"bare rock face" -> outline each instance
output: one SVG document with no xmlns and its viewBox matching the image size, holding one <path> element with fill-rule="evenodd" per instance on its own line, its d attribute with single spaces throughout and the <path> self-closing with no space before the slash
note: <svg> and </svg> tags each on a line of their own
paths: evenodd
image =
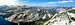
<svg viewBox="0 0 75 25">
<path fill-rule="evenodd" d="M 25 22 L 35 22 L 36 24 L 39 23 L 38 25 L 40 24 L 41 25 L 41 23 L 44 23 L 44 21 L 47 21 L 46 19 L 48 19 L 51 18 L 53 13 L 56 13 L 56 12 L 54 12 L 56 10 L 52 11 L 53 9 L 43 8 L 43 7 L 7 6 L 5 5 L 5 6 L 0 7 L 0 15 L 4 16 L 6 21 L 13 22 L 13 23 L 19 23 L 19 22 L 25 23 Z M 41 19 L 43 20 L 41 21 Z M 50 11 L 51 10 L 51 11 Z M 50 11 L 50 12 L 49 11 Z M 51 13 L 50 12 L 51 12 Z M 40 20 L 40 21 L 39 21 Z M 41 21 L 41 22 L 40 21 Z M 43 21 L 43 22 L 42 21 Z"/>
<path fill-rule="evenodd" d="M 74 17 L 75 14 L 74 13 L 66 12 L 68 11 L 61 13 L 54 14 L 56 15 L 52 16 L 54 17 L 52 18 L 43 24 L 46 25 L 75 25 L 75 15 Z"/>
<path fill-rule="evenodd" d="M 56 12 L 56 9 L 46 9 L 47 8 L 27 7 L 27 8 L 19 6 L 18 7 L 16 6 L 14 7 L 14 6 L 10 7 L 4 10 L 3 10 L 4 12 L 0 12 L 0 13 L 4 13 L 3 15 L 5 14 L 5 15 L 8 15 L 8 17 L 5 18 L 7 21 L 9 21 L 9 22 L 13 22 L 13 23 L 19 23 L 19 22 L 25 23 L 25 22 L 34 22 L 35 21 L 36 24 L 35 25 L 75 25 L 74 23 L 75 23 L 75 18 L 73 13 L 70 13 L 66 11 L 66 9 L 60 9 L 58 12 Z M 6 10 L 8 10 L 6 11 Z M 7 13 L 9 13 L 7 14 Z M 10 15 L 10 14 L 12 14 Z M 56 14 L 55 13 L 56 13 Z M 8 14 L 9 14 L 9 15 Z M 34 23 L 33 24 L 34 24 Z"/>
<path fill-rule="evenodd" d="M 38 20 L 43 17 L 43 19 L 46 17 L 49 12 L 47 11 L 49 10 L 43 9 L 22 9 L 24 8 L 20 9 L 17 11 L 15 12 L 19 12 L 12 15 L 5 19 L 11 22 L 17 23 L 20 22 L 32 22 Z M 24 11 L 23 12 L 23 10 L 24 10 Z M 45 15 L 45 16 L 44 17 L 44 15 Z"/>
<path fill-rule="evenodd" d="M 51 23 L 47 25 L 68 25 L 69 23 L 69 16 L 68 15 L 63 13 L 64 14 L 57 15 L 54 19 L 49 22 Z"/>
</svg>

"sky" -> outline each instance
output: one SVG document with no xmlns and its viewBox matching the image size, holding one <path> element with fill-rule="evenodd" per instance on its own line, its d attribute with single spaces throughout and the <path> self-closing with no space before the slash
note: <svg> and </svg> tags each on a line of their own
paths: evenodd
<svg viewBox="0 0 75 25">
<path fill-rule="evenodd" d="M 18 2 L 21 2 L 28 5 L 35 6 L 66 6 L 64 7 L 69 6 L 75 6 L 74 3 L 75 5 L 75 0 L 21 0 Z"/>
<path fill-rule="evenodd" d="M 4 4 L 9 5 L 22 4 L 32 6 L 75 6 L 74 3 L 75 5 L 75 0 L 0 0 L 0 5 L 6 5 Z"/>
</svg>

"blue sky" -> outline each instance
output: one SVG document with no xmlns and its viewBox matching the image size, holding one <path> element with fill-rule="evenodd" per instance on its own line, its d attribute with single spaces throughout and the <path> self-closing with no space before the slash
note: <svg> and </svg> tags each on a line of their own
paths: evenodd
<svg viewBox="0 0 75 25">
<path fill-rule="evenodd" d="M 17 2 L 21 2 L 21 3 L 33 6 L 75 6 L 74 3 L 75 5 L 75 0 L 20 0 Z"/>
<path fill-rule="evenodd" d="M 0 5 L 12 5 L 19 4 L 23 4 L 33 6 L 75 6 L 74 3 L 75 5 L 75 0 L 0 0 Z"/>
</svg>

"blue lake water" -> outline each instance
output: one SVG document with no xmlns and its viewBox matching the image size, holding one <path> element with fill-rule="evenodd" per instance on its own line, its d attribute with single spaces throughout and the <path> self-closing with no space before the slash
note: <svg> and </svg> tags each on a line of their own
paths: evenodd
<svg viewBox="0 0 75 25">
<path fill-rule="evenodd" d="M 0 16 L 0 25 L 17 25 L 13 23 L 11 23 L 9 22 L 4 19 L 3 16 Z"/>
</svg>

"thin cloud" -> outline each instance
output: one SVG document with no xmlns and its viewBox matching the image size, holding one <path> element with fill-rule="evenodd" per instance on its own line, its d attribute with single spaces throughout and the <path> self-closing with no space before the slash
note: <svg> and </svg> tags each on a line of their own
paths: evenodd
<svg viewBox="0 0 75 25">
<path fill-rule="evenodd" d="M 71 2 L 75 2 L 73 1 L 60 1 L 60 3 Z"/>
<path fill-rule="evenodd" d="M 0 0 L 0 5 L 13 5 L 17 4 L 16 0 Z"/>
<path fill-rule="evenodd" d="M 49 2 L 45 4 L 48 4 L 48 6 L 58 6 L 63 5 L 64 7 L 66 2 L 67 3 L 71 2 L 73 5 L 73 2 L 75 2 L 75 1 L 57 1 L 59 2 Z M 68 6 L 70 6 L 69 4 Z"/>
<path fill-rule="evenodd" d="M 75 1 L 60 1 L 56 2 L 48 2 L 49 4 L 54 3 L 64 3 L 71 2 L 75 2 Z"/>
</svg>

